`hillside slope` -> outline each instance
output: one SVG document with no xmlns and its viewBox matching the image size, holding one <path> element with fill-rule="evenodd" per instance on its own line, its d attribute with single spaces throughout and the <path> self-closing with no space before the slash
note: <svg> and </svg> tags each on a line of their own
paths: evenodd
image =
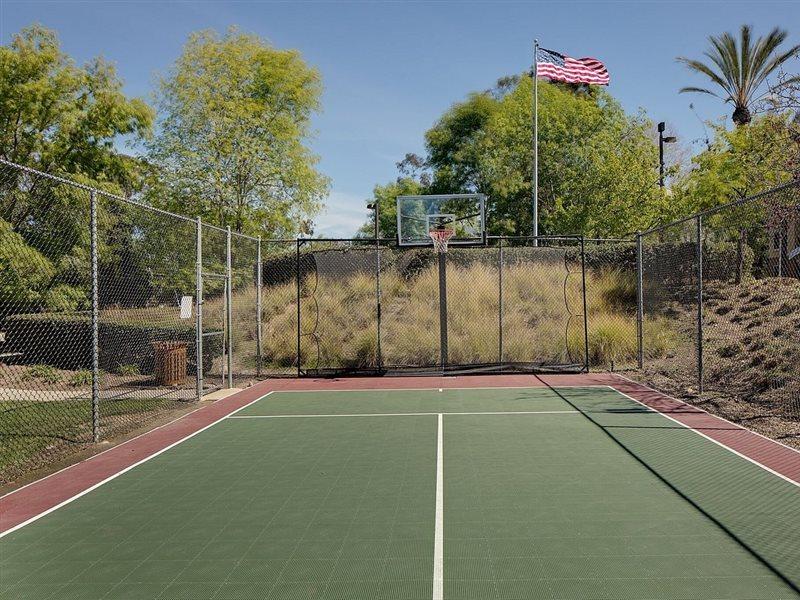
<svg viewBox="0 0 800 600">
<path fill-rule="evenodd" d="M 800 449 L 800 280 L 787 278 L 770 278 L 737 284 L 722 282 L 708 282 L 704 289 L 704 392 L 698 396 L 696 352 L 694 345 L 696 309 L 679 309 L 674 312 L 674 324 L 685 342 L 682 348 L 670 353 L 664 358 L 647 362 L 644 378 L 655 386 L 705 409 Z"/>
</svg>

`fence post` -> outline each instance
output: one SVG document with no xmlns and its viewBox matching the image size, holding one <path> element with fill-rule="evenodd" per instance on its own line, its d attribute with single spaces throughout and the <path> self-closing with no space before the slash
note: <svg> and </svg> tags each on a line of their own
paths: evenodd
<svg viewBox="0 0 800 600">
<path fill-rule="evenodd" d="M 198 401 L 202 399 L 204 380 L 203 349 L 203 289 L 202 260 L 202 222 L 200 217 L 196 217 L 196 311 L 195 315 L 196 319 L 196 395 Z"/>
<path fill-rule="evenodd" d="M 302 373 L 301 368 L 301 269 L 300 254 L 301 238 L 296 238 L 296 290 L 297 320 L 297 376 L 300 377 Z"/>
<path fill-rule="evenodd" d="M 581 235 L 580 242 L 581 255 L 582 293 L 584 336 L 584 370 L 588 373 L 590 369 L 589 354 L 588 316 L 586 286 L 586 271 L 585 248 L 585 239 Z"/>
<path fill-rule="evenodd" d="M 377 233 L 377 226 L 376 229 L 376 237 L 375 241 L 376 245 L 376 307 L 377 329 L 376 351 L 377 355 L 377 365 L 379 370 L 382 370 L 383 364 L 381 342 L 382 303 L 381 292 L 381 269 L 380 242 Z"/>
<path fill-rule="evenodd" d="M 503 250 L 502 237 L 498 239 L 499 244 L 498 265 L 498 287 L 499 291 L 498 296 L 499 337 L 498 354 L 498 361 L 500 364 L 502 371 L 503 355 L 503 274 L 503 261 L 504 255 Z"/>
<path fill-rule="evenodd" d="M 226 279 L 227 283 L 226 290 L 226 311 L 227 345 L 227 353 L 226 357 L 227 365 L 227 389 L 233 388 L 232 362 L 232 341 L 233 337 L 232 326 L 232 267 L 231 244 L 231 229 L 228 225 L 226 231 Z"/>
<path fill-rule="evenodd" d="M 703 237 L 702 216 L 698 216 L 696 220 L 697 232 L 696 230 L 697 239 L 696 256 L 697 268 L 697 359 L 698 381 L 698 388 L 699 394 L 703 392 L 704 371 L 703 356 Z"/>
<path fill-rule="evenodd" d="M 99 291 L 98 251 L 97 212 L 97 199 L 95 190 L 90 190 L 90 243 L 91 265 L 91 289 L 92 307 L 91 318 L 92 334 L 91 338 L 92 348 L 91 352 L 92 368 L 92 387 L 91 404 L 92 432 L 93 440 L 96 444 L 101 439 L 99 405 L 100 401 L 99 372 Z"/>
<path fill-rule="evenodd" d="M 260 235 L 257 242 L 257 249 L 256 298 L 256 359 L 257 357 L 256 366 L 257 376 L 260 377 L 262 368 L 262 241 Z"/>
<path fill-rule="evenodd" d="M 787 244 L 787 225 L 786 225 L 785 217 L 781 219 L 779 227 L 779 233 L 778 254 L 779 258 L 778 263 L 778 277 L 780 278 L 784 277 L 785 265 L 784 257 L 786 256 Z"/>
<path fill-rule="evenodd" d="M 447 295 L 446 272 L 446 252 L 438 252 L 439 301 L 440 335 L 440 352 L 441 368 L 443 373 L 448 362 L 448 346 L 447 313 Z"/>
<path fill-rule="evenodd" d="M 737 237 L 737 260 L 735 280 L 735 284 L 740 284 L 743 278 L 744 264 L 744 251 L 745 229 L 740 229 L 739 234 Z"/>
<path fill-rule="evenodd" d="M 637 358 L 638 368 L 643 369 L 644 356 L 643 355 L 643 264 L 642 237 L 640 232 L 636 233 L 636 257 L 637 279 Z"/>
</svg>

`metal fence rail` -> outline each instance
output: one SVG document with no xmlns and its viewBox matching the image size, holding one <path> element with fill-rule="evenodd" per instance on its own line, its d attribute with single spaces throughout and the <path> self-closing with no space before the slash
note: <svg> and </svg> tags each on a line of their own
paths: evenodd
<svg viewBox="0 0 800 600">
<path fill-rule="evenodd" d="M 259 240 L 226 231 L 69 180 L 0 160 L 0 482 L 11 480 L 23 472 L 48 464 L 70 450 L 140 428 L 186 406 L 217 386 L 233 384 L 235 378 L 256 375 L 259 347 L 255 299 Z M 238 344 L 242 348 L 241 361 L 231 361 Z"/>
</svg>

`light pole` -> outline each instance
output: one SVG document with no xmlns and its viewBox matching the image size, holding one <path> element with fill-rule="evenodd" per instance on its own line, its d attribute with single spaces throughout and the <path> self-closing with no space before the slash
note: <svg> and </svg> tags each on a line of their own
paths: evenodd
<svg viewBox="0 0 800 600">
<path fill-rule="evenodd" d="M 367 209 L 374 211 L 374 236 L 377 240 L 379 237 L 379 203 L 377 202 L 367 204 Z"/>
<path fill-rule="evenodd" d="M 664 151 L 664 143 L 673 143 L 677 141 L 676 136 L 664 136 L 665 126 L 665 122 L 659 122 L 657 127 L 659 135 L 659 186 L 663 188 L 665 184 L 664 179 L 665 174 Z"/>
</svg>

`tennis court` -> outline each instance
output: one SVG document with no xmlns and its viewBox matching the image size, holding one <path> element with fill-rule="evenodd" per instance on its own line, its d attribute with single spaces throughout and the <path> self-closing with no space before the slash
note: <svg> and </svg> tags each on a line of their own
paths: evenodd
<svg viewBox="0 0 800 600">
<path fill-rule="evenodd" d="M 800 495 L 797 483 L 607 386 L 551 386 L 523 387 L 275 391 L 265 394 L 57 508 L 8 530 L 0 540 L 1 598 L 372 599 L 558 599 L 621 598 L 796 599 L 800 573 Z"/>
</svg>

